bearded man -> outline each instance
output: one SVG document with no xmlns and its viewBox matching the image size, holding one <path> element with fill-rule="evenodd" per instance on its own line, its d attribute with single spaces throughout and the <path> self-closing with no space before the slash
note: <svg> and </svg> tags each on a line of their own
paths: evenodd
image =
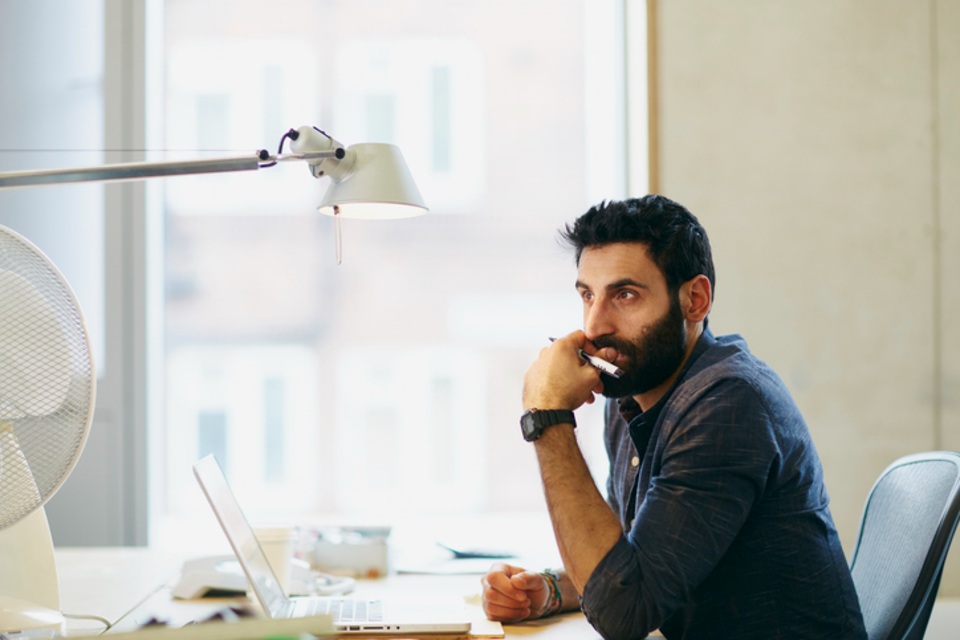
<svg viewBox="0 0 960 640">
<path fill-rule="evenodd" d="M 605 639 L 642 638 L 657 628 L 667 638 L 833 638 L 866 638 L 859 603 L 829 507 L 820 460 L 803 417 L 777 373 L 751 354 L 740 335 L 715 337 L 707 327 L 716 281 L 709 240 L 698 220 L 680 204 L 656 195 L 596 205 L 561 233 L 574 250 L 578 269 L 576 288 L 583 302 L 583 329 L 558 339 L 542 351 L 524 378 L 522 432 L 536 450 L 547 505 L 564 568 L 537 572 L 506 564 L 495 564 L 483 579 L 483 607 L 488 618 L 513 623 L 579 608 Z M 599 393 L 607 397 L 605 439 L 610 468 L 606 500 L 597 489 L 576 440 L 574 411 Z M 617 378 L 588 363 L 586 355 L 605 359 L 623 371 Z"/>
</svg>

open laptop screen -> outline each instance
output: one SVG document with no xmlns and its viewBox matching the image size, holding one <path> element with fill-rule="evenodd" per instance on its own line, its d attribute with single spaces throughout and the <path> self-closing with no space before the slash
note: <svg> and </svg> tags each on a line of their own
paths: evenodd
<svg viewBox="0 0 960 640">
<path fill-rule="evenodd" d="M 194 465 L 194 472 L 202 488 L 249 580 L 257 586 L 254 590 L 270 617 L 275 617 L 284 607 L 288 600 L 274 573 L 272 568 L 240 506 L 230 488 L 221 468 L 213 455 L 207 455 Z"/>
</svg>

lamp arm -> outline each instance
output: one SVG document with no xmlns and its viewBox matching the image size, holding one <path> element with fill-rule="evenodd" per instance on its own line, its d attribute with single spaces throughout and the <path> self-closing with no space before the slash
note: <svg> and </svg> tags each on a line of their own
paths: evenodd
<svg viewBox="0 0 960 640">
<path fill-rule="evenodd" d="M 46 185 L 66 183 L 115 181 L 184 175 L 246 171 L 270 167 L 282 161 L 303 160 L 307 162 L 342 156 L 342 150 L 321 151 L 309 153 L 281 154 L 270 155 L 265 149 L 253 155 L 199 160 L 122 163 L 89 167 L 23 171 L 0 173 L 0 189 L 5 188 Z"/>
</svg>

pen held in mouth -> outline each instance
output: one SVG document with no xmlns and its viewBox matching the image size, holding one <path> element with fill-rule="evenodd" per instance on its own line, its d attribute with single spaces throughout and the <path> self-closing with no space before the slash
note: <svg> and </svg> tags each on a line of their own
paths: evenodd
<svg viewBox="0 0 960 640">
<path fill-rule="evenodd" d="M 624 373 L 622 369 L 611 363 L 596 356 L 591 355 L 580 349 L 578 352 L 581 358 L 600 371 L 614 378 L 620 378 Z M 557 339 L 550 336 L 549 340 L 553 342 Z"/>
<path fill-rule="evenodd" d="M 598 357 L 588 354 L 581 349 L 579 352 L 580 357 L 587 361 L 588 363 L 602 372 L 614 378 L 620 378 L 624 372 L 619 367 Z"/>
</svg>

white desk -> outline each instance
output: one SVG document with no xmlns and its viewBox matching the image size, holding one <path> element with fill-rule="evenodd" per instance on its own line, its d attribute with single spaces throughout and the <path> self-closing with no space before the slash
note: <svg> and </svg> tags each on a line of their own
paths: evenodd
<svg viewBox="0 0 960 640">
<path fill-rule="evenodd" d="M 143 548 L 59 548 L 56 552 L 61 594 L 61 609 L 68 615 L 95 615 L 106 619 L 115 625 L 111 631 L 131 631 L 151 617 L 166 619 L 175 624 L 204 619 L 217 610 L 235 601 L 209 599 L 186 601 L 172 599 L 168 591 L 178 575 L 185 556 Z M 478 575 L 393 575 L 385 579 L 359 582 L 356 594 L 388 596 L 393 592 L 407 595 L 458 594 L 479 600 L 480 584 Z M 600 638 L 581 614 L 576 613 L 518 625 L 504 625 L 505 638 L 535 638 L 539 640 L 591 640 Z M 103 630 L 103 625 L 95 621 L 68 619 L 68 635 L 96 634 Z M 478 604 L 477 613 L 482 617 Z"/>
<path fill-rule="evenodd" d="M 56 553 L 59 572 L 62 610 L 67 614 L 97 615 L 115 624 L 114 630 L 131 630 L 151 615 L 169 617 L 183 621 L 202 619 L 229 602 L 220 600 L 172 601 L 168 588 L 177 577 L 185 556 L 141 548 L 60 548 Z M 391 592 L 479 595 L 479 577 L 475 575 L 438 576 L 403 575 L 361 583 L 357 592 L 387 594 Z M 600 638 L 581 614 L 568 614 L 559 617 L 517 625 L 504 625 L 505 638 L 532 638 L 536 640 L 595 640 Z M 955 638 L 960 622 L 960 600 L 941 597 L 934 608 L 926 637 L 930 640 Z M 97 634 L 104 626 L 94 621 L 68 620 L 69 635 Z"/>
</svg>

